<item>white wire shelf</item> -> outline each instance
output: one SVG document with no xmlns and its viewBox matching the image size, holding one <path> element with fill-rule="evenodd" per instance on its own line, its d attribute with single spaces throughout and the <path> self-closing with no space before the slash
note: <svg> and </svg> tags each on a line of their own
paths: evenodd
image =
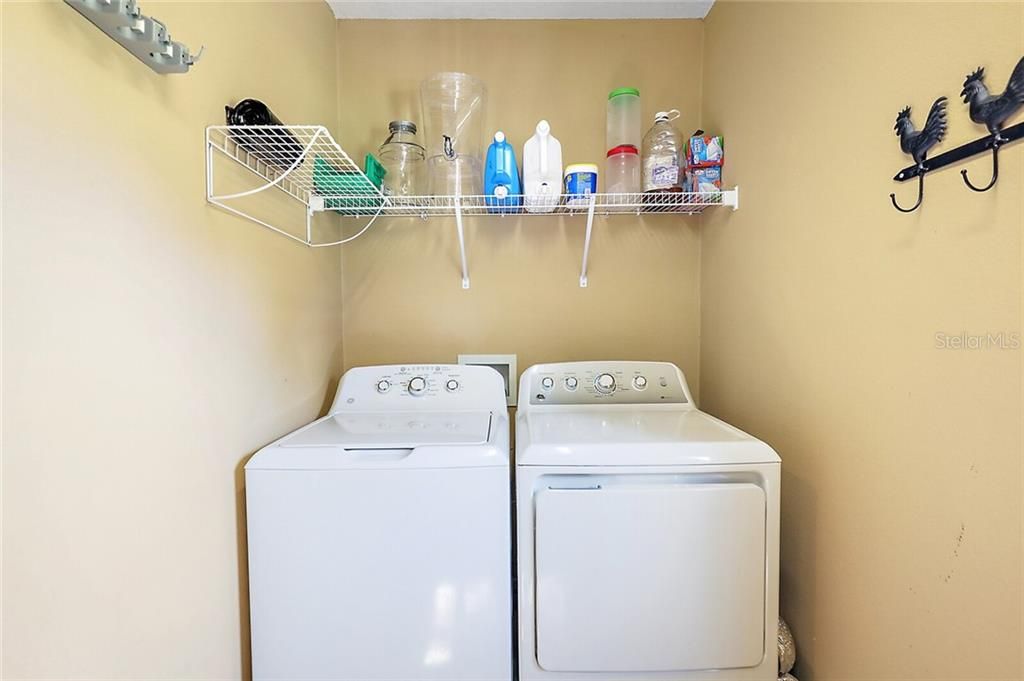
<svg viewBox="0 0 1024 681">
<path fill-rule="evenodd" d="M 693 215 L 715 206 L 735 207 L 739 202 L 736 188 L 717 192 L 687 193 L 602 193 L 584 196 L 566 195 L 546 197 L 546 210 L 541 210 L 541 202 L 517 194 L 500 200 L 488 195 L 473 195 L 353 197 L 349 195 L 313 194 L 310 200 L 314 211 L 335 209 L 344 216 L 371 216 L 379 214 L 390 217 L 454 217 L 461 211 L 462 216 L 505 216 L 586 215 L 594 202 L 594 212 L 599 215 L 633 214 L 638 215 L 666 213 Z"/>
<path fill-rule="evenodd" d="M 312 220 L 316 213 L 331 213 L 350 218 L 369 218 L 370 222 L 356 236 L 360 235 L 377 219 L 383 217 L 455 217 L 459 240 L 463 288 L 470 288 L 462 218 L 478 216 L 496 217 L 523 216 L 579 215 L 588 217 L 579 285 L 587 287 L 587 266 L 594 215 L 700 214 L 708 208 L 724 206 L 739 209 L 739 187 L 712 192 L 606 193 L 545 197 L 545 207 L 521 196 L 511 196 L 501 200 L 485 195 L 417 196 L 385 196 L 334 139 L 324 126 L 301 125 L 297 126 L 209 126 L 206 131 L 207 201 L 309 247 L 338 246 L 354 238 L 319 242 L 313 239 Z M 305 235 L 298 235 L 253 214 L 249 208 L 240 205 L 243 200 L 269 190 L 290 198 L 299 204 L 304 214 Z M 218 155 L 246 169 L 255 182 L 254 186 L 238 191 L 220 194 L 215 193 L 215 177 Z"/>
</svg>

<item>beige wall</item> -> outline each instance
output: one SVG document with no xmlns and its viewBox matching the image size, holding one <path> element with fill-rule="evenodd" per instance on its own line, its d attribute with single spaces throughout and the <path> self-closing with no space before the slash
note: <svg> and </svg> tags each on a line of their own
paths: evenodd
<svg viewBox="0 0 1024 681">
<path fill-rule="evenodd" d="M 742 186 L 742 210 L 706 216 L 702 224 L 701 377 L 704 408 L 770 441 L 783 455 L 783 613 L 792 621 L 800 646 L 800 681 L 887 679 L 1021 679 L 1021 662 L 1021 350 L 937 350 L 935 334 L 1021 332 L 1022 147 L 1010 147 L 1001 156 L 1002 178 L 993 192 L 979 196 L 964 187 L 955 167 L 927 178 L 924 208 L 911 215 L 898 214 L 889 204 L 889 191 L 910 204 L 917 187 L 890 181 L 907 162 L 892 131 L 896 112 L 909 103 L 920 126 L 934 97 L 950 97 L 947 149 L 980 135 L 957 96 L 966 73 L 983 64 L 993 91 L 1001 91 L 1015 62 L 1024 54 L 1024 6 L 1018 3 L 757 3 L 716 5 L 706 22 L 703 125 L 727 134 L 728 180 Z M 968 165 L 975 182 L 987 182 L 991 162 L 986 158 Z"/>
<path fill-rule="evenodd" d="M 466 219 L 471 290 L 461 289 L 454 221 L 397 219 L 378 226 L 343 250 L 345 366 L 412 361 L 455 361 L 457 353 L 517 352 L 520 370 L 536 362 L 609 358 L 674 360 L 685 370 L 696 392 L 698 383 L 699 263 L 698 219 L 616 217 L 595 219 L 589 288 L 577 285 L 586 220 L 545 217 Z M 388 121 L 399 117 L 420 121 L 418 87 L 421 79 L 438 70 L 466 70 L 485 81 L 489 89 L 486 135 L 503 128 L 521 160 L 522 145 L 540 118 L 547 118 L 562 144 L 564 163 L 604 161 L 606 93 L 618 85 L 634 85 L 641 90 L 646 130 L 658 109 L 678 108 L 684 112 L 678 127 L 692 131 L 699 115 L 702 24 L 698 21 L 625 22 L 479 21 L 342 21 L 338 22 L 339 140 L 360 159 L 385 139 Z M 377 58 L 373 68 L 366 67 L 368 54 Z"/>
<path fill-rule="evenodd" d="M 246 656 L 244 570 L 239 555 L 240 465 L 249 452 L 316 415 L 340 369 L 340 277 L 338 252 L 312 252 L 204 203 L 203 127 L 223 120 L 223 105 L 249 95 L 265 99 L 285 120 L 335 121 L 335 26 L 325 3 L 163 3 L 147 0 L 144 10 L 168 23 L 175 38 L 208 51 L 190 75 L 157 76 L 63 3 L 2 3 L 3 149 L 3 677 L 13 679 L 223 679 L 240 677 Z"/>
<path fill-rule="evenodd" d="M 971 195 L 952 168 L 929 179 L 926 205 L 914 216 L 897 215 L 886 201 L 894 171 L 906 164 L 891 130 L 897 109 L 913 103 L 918 121 L 938 94 L 950 96 L 950 146 L 978 134 L 955 96 L 966 71 L 983 62 L 999 89 L 1024 47 L 1021 5 L 756 3 L 719 5 L 705 22 L 334 22 L 323 3 L 162 3 L 149 0 L 145 9 L 170 24 L 176 39 L 207 46 L 207 55 L 189 76 L 156 76 L 62 3 L 3 3 L 3 674 L 5 678 L 238 678 L 246 660 L 244 563 L 239 556 L 239 467 L 248 453 L 318 413 L 343 364 L 453 359 L 458 352 L 517 352 L 522 369 L 534 362 L 607 357 L 669 359 L 683 366 L 704 407 L 770 441 L 784 462 L 783 607 L 801 642 L 801 681 L 871 679 L 1020 679 L 1021 668 L 1021 352 L 936 350 L 935 333 L 1021 332 L 1022 157 L 1017 147 L 1002 154 L 1003 177 L 993 194 Z M 221 120 L 223 104 L 249 95 L 265 99 L 286 121 L 327 122 L 354 157 L 377 148 L 392 117 L 419 118 L 417 84 L 441 68 L 471 71 L 490 85 L 489 131 L 501 126 L 519 150 L 538 118 L 549 118 L 569 162 L 602 158 L 605 92 L 624 83 L 641 87 L 646 122 L 657 108 L 682 108 L 681 130 L 702 126 L 728 135 L 727 181 L 743 187 L 743 209 L 695 218 L 597 219 L 589 289 L 576 285 L 584 226 L 582 218 L 467 219 L 472 289 L 461 290 L 453 223 L 392 219 L 340 251 L 310 251 L 204 204 L 202 127 Z M 989 169 L 985 160 L 970 165 L 980 180 Z"/>
</svg>

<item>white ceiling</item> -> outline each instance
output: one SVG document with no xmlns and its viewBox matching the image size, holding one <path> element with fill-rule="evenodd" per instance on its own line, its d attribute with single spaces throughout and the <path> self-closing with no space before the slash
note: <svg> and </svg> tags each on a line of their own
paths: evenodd
<svg viewBox="0 0 1024 681">
<path fill-rule="evenodd" d="M 654 19 L 661 18 L 684 19 L 701 19 L 705 17 L 715 0 L 450 0 L 440 1 L 406 0 L 327 0 L 337 19 L 632 19 Z"/>
</svg>

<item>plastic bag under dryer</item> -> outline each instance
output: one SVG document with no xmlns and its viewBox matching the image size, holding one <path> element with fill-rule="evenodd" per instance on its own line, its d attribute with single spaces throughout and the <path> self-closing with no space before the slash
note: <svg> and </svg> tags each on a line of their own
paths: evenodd
<svg viewBox="0 0 1024 681">
<path fill-rule="evenodd" d="M 778 623 L 777 645 L 778 651 L 778 662 L 780 679 L 791 671 L 795 663 L 797 654 L 795 641 L 789 628 L 785 621 L 779 616 Z"/>
</svg>

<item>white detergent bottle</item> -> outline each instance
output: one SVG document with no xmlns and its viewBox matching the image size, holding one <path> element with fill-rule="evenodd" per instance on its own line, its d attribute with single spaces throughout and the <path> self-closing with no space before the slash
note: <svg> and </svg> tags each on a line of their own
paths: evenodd
<svg viewBox="0 0 1024 681">
<path fill-rule="evenodd" d="M 535 134 L 526 141 L 523 152 L 523 185 L 525 210 L 532 213 L 552 213 L 560 200 L 562 181 L 562 158 L 560 142 L 550 134 L 550 126 L 546 120 L 542 120 L 537 124 Z"/>
</svg>

